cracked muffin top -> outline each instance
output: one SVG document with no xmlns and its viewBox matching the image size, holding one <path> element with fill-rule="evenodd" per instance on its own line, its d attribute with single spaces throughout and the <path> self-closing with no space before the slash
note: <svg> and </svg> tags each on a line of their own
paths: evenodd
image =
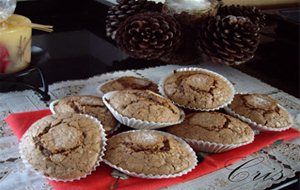
<svg viewBox="0 0 300 190">
<path fill-rule="evenodd" d="M 174 137 L 166 135 L 157 131 L 151 130 L 136 130 L 136 131 L 124 133 L 119 134 L 112 137 L 108 140 L 107 150 L 106 150 L 104 159 L 113 165 L 132 172 L 138 173 L 142 173 L 148 175 L 166 175 L 179 173 L 186 169 L 191 167 L 195 164 L 194 160 L 195 154 L 193 151 L 189 151 L 183 144 L 183 143 L 175 139 Z"/>
<path fill-rule="evenodd" d="M 101 98 L 94 96 L 68 96 L 61 99 L 54 105 L 54 109 L 56 113 L 64 113 L 69 112 L 74 113 L 78 113 L 90 115 L 100 120 L 104 128 L 107 133 L 111 132 L 117 125 L 117 121 L 113 116 L 111 113 L 104 104 Z"/>
<path fill-rule="evenodd" d="M 93 119 L 83 115 L 68 113 L 56 114 L 44 117 L 36 122 L 26 131 L 21 140 L 20 147 L 22 157 L 36 170 L 48 177 L 63 180 L 70 180 L 82 177 L 92 171 L 98 161 L 103 145 L 99 128 L 99 123 Z"/>
<path fill-rule="evenodd" d="M 178 108 L 168 99 L 148 90 L 124 90 L 120 91 L 116 91 L 110 98 L 107 102 L 118 112 L 122 115 L 131 118 L 139 119 L 144 121 L 155 122 L 176 122 L 180 120 L 181 116 L 181 112 L 179 108 Z"/>
<path fill-rule="evenodd" d="M 231 100 L 234 93 L 232 87 L 223 79 L 209 72 L 204 71 L 200 70 L 196 71 L 177 71 L 175 70 L 173 74 L 166 78 L 163 85 L 163 89 L 166 96 L 176 103 L 183 106 L 196 109 L 212 109 L 217 108 L 227 103 Z"/>
<path fill-rule="evenodd" d="M 238 144 L 247 142 L 254 138 L 254 133 L 252 129 L 245 123 L 235 118 L 225 114 L 217 112 L 197 112 L 195 113 L 191 113 L 187 115 L 183 123 L 169 127 L 168 126 L 167 131 L 177 136 L 194 140 L 200 140 L 213 143 L 228 144 Z"/>
<path fill-rule="evenodd" d="M 124 76 L 106 83 L 100 87 L 100 90 L 104 93 L 117 90 L 133 89 L 146 90 L 150 90 L 154 92 L 158 92 L 158 85 L 147 79 L 131 76 Z"/>
<path fill-rule="evenodd" d="M 252 93 L 254 94 L 236 94 L 233 101 L 229 106 L 230 109 L 236 113 L 264 126 L 272 128 L 282 128 L 291 125 L 291 121 L 288 112 L 277 104 L 277 101 L 265 94 Z"/>
</svg>

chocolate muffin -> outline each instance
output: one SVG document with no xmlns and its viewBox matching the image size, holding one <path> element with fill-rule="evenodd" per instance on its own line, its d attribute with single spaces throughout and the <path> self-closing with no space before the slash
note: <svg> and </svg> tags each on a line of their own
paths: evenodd
<svg viewBox="0 0 300 190">
<path fill-rule="evenodd" d="M 74 113 L 78 113 L 90 115 L 98 119 L 102 124 L 106 132 L 109 133 L 112 131 L 114 131 L 118 124 L 117 120 L 115 119 L 111 113 L 104 104 L 101 98 L 94 96 L 81 96 L 77 95 L 77 96 L 73 95 L 75 96 L 68 96 L 61 99 L 56 102 L 53 107 L 55 112 L 58 113 L 65 113 L 69 112 Z"/>
<path fill-rule="evenodd" d="M 229 115 L 217 112 L 198 112 L 194 113 L 191 113 L 187 115 L 183 123 L 173 126 L 167 127 L 167 132 L 171 133 L 182 138 L 213 143 L 226 144 L 238 144 L 245 143 L 251 141 L 254 137 L 254 133 L 252 129 L 245 123 Z"/>
<path fill-rule="evenodd" d="M 275 129 L 286 128 L 292 124 L 291 118 L 288 112 L 282 107 L 278 105 L 277 101 L 272 98 L 272 97 L 265 94 L 254 93 L 252 94 L 236 94 L 232 102 L 229 107 L 233 112 L 239 115 L 249 119 L 254 122 L 258 124 L 266 127 L 270 129 Z"/>
<path fill-rule="evenodd" d="M 168 99 L 148 90 L 124 90 L 120 91 L 116 91 L 107 101 L 117 112 L 124 116 L 150 122 L 176 122 L 180 120 L 182 115 L 180 110 Z"/>
<path fill-rule="evenodd" d="M 22 159 L 29 164 L 36 170 L 51 179 L 58 180 L 72 180 L 81 178 L 92 172 L 99 163 L 100 160 L 103 153 L 105 142 L 105 138 L 103 130 L 100 124 L 97 120 L 86 115 L 75 114 L 71 113 L 66 113 L 62 114 L 56 114 L 44 117 L 33 124 L 31 126 L 25 133 L 22 138 L 20 144 L 20 150 Z"/>
<path fill-rule="evenodd" d="M 201 69 L 195 69 L 191 68 L 186 70 L 176 70 L 163 81 L 163 93 L 170 99 L 177 104 L 191 109 L 200 110 L 215 110 L 225 106 L 232 100 L 234 93 L 233 87 L 229 81 L 217 74 L 207 70 Z"/>
<path fill-rule="evenodd" d="M 168 177 L 173 177 L 184 174 L 191 170 L 195 167 L 197 161 L 195 154 L 189 146 L 184 141 L 177 139 L 172 135 L 153 130 L 138 130 L 122 133 L 114 136 L 109 139 L 107 149 L 105 153 L 105 162 L 108 162 L 110 166 L 112 166 L 118 169 L 126 170 L 130 173 L 142 174 L 138 177 L 145 177 L 150 178 L 154 176 L 158 178 Z"/>
<path fill-rule="evenodd" d="M 119 78 L 108 82 L 101 86 L 100 89 L 103 93 L 106 93 L 112 91 L 118 90 L 133 89 L 146 90 L 150 90 L 154 92 L 158 92 L 158 85 L 147 79 L 131 76 L 124 76 Z"/>
</svg>

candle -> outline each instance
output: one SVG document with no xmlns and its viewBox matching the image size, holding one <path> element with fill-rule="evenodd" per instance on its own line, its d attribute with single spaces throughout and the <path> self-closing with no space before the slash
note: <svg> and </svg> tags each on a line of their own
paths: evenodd
<svg viewBox="0 0 300 190">
<path fill-rule="evenodd" d="M 28 18 L 23 16 L 14 14 L 0 24 L 0 74 L 7 73 L 13 73 L 21 70 L 26 68 L 29 64 L 31 59 L 31 37 L 32 33 L 31 22 Z"/>
</svg>

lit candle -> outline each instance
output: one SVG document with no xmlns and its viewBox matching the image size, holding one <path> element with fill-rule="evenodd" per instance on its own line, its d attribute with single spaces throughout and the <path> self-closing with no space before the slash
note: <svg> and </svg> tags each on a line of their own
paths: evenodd
<svg viewBox="0 0 300 190">
<path fill-rule="evenodd" d="M 19 71 L 25 68 L 29 65 L 31 57 L 31 42 L 32 28 L 30 27 L 31 23 L 30 19 L 26 17 L 19 15 L 12 15 L 6 20 L 0 23 L 0 73 L 11 73 Z"/>
</svg>

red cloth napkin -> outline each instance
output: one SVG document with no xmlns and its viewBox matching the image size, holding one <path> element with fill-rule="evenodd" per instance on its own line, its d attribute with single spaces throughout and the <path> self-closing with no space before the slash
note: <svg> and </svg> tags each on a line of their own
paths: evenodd
<svg viewBox="0 0 300 190">
<path fill-rule="evenodd" d="M 300 136 L 300 132 L 294 129 L 290 129 L 282 132 L 274 132 L 262 133 L 256 136 L 254 142 L 248 145 L 229 151 L 222 153 L 212 154 L 205 157 L 203 161 L 199 163 L 197 167 L 191 172 L 186 175 L 180 177 L 167 179 L 144 179 L 132 177 L 126 180 L 119 180 L 118 185 L 118 189 L 124 189 L 137 190 L 141 189 L 148 190 L 156 189 L 183 182 L 202 176 L 222 168 L 229 164 L 233 163 L 238 160 L 269 145 L 278 140 L 288 140 Z M 70 182 L 58 182 L 49 180 L 49 182 L 55 190 L 90 190 L 109 189 L 116 180 L 111 175 L 112 168 L 102 163 L 92 174 L 81 180 Z M 37 120 L 52 113 L 48 110 L 42 110 L 40 111 L 17 113 L 12 114 L 6 118 L 6 121 L 20 140 L 23 134 L 28 128 L 33 123 Z"/>
</svg>

